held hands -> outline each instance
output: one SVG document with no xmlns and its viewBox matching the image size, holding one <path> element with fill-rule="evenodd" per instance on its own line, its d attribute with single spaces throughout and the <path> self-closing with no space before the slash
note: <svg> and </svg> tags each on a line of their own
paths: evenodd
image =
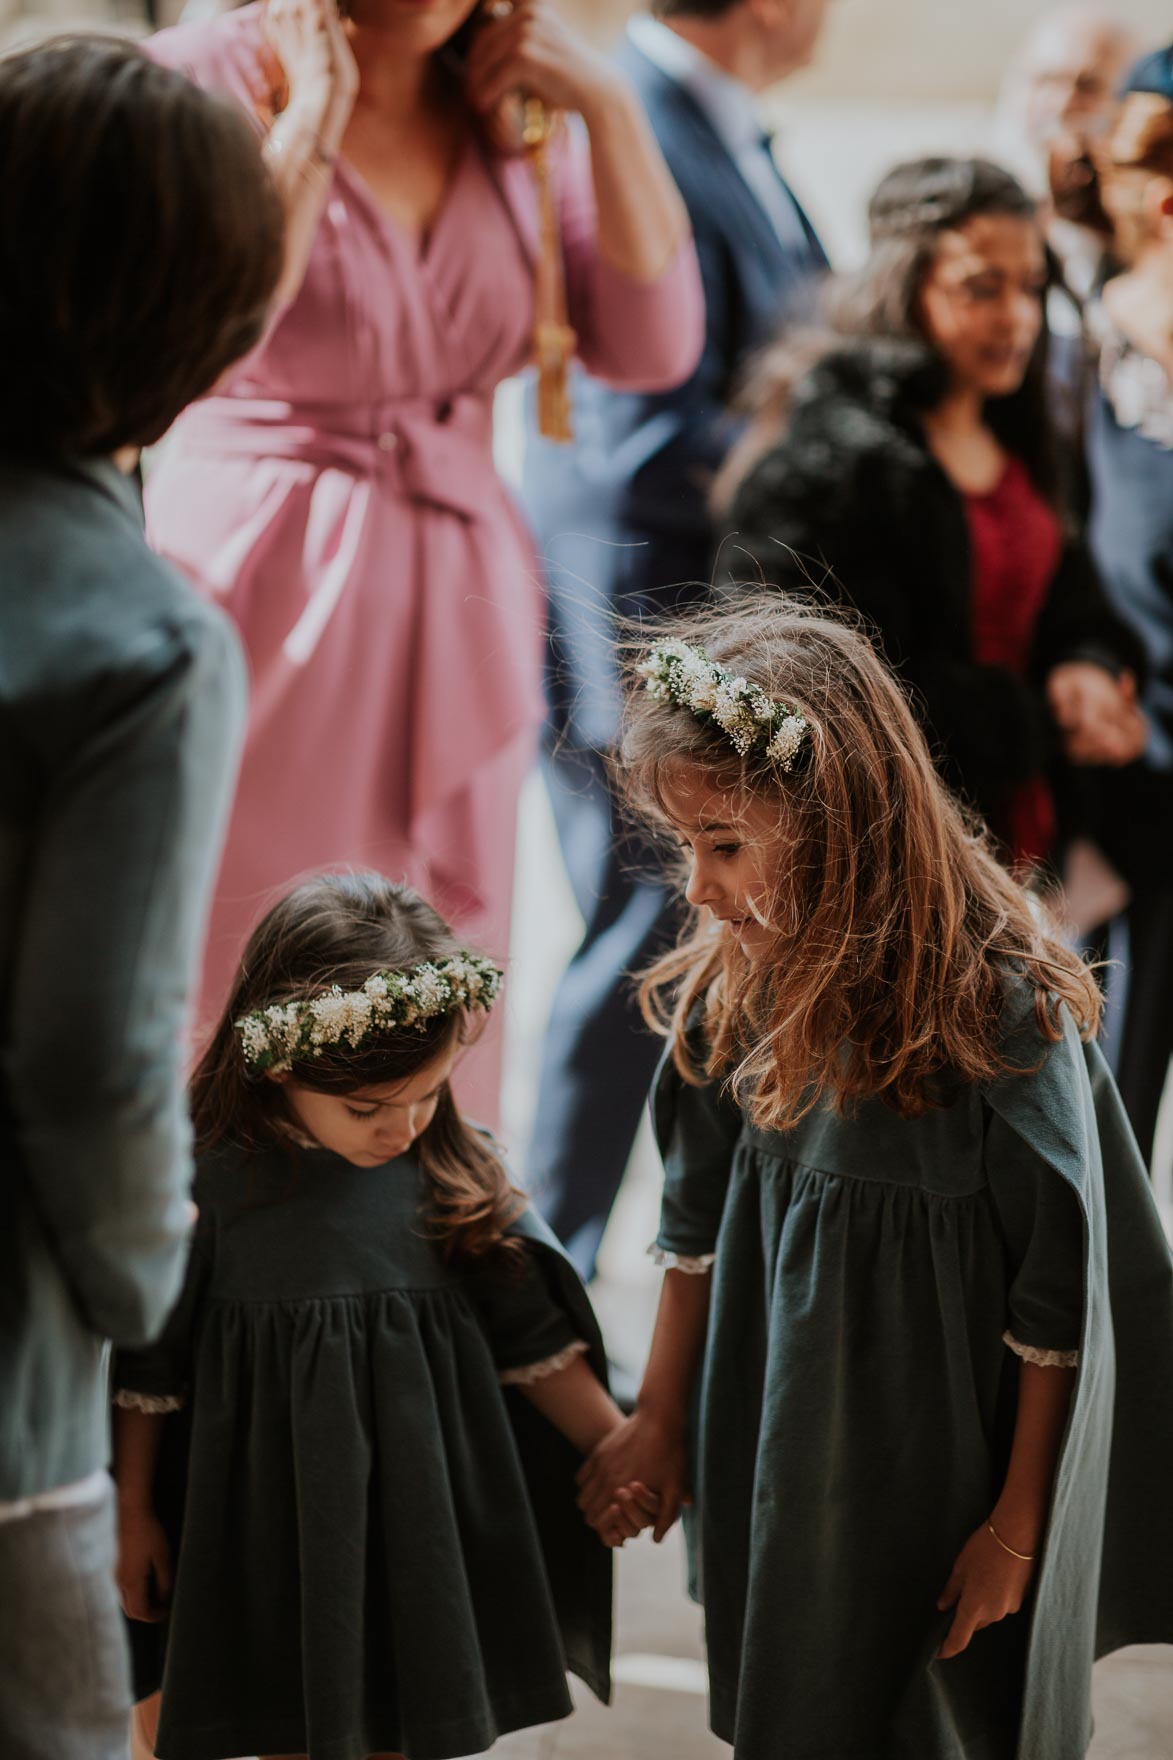
<svg viewBox="0 0 1173 1760">
<path fill-rule="evenodd" d="M 475 36 L 467 62 L 465 92 L 470 105 L 483 117 L 493 116 L 505 100 L 519 91 L 540 100 L 548 109 L 580 112 L 589 125 L 597 107 L 619 88 L 617 77 L 604 58 L 586 46 L 564 23 L 548 0 L 490 0 L 483 10 L 484 23 Z"/>
<path fill-rule="evenodd" d="M 1074 764 L 1120 766 L 1140 758 L 1147 742 L 1148 724 L 1137 705 L 1135 679 L 1128 671 L 1115 678 L 1105 668 L 1094 663 L 1073 661 L 1056 666 L 1046 678 L 1046 694 L 1049 708 L 1063 734 L 1066 756 Z"/>
<path fill-rule="evenodd" d="M 118 1518 L 118 1555 L 116 1582 L 124 1612 L 131 1619 L 156 1624 L 165 1618 L 173 1581 L 171 1550 L 167 1537 L 153 1510 L 148 1507 L 120 1507 Z"/>
<path fill-rule="evenodd" d="M 938 1660 L 947 1660 L 964 1652 L 976 1632 L 1015 1613 L 1021 1608 L 1036 1568 L 1035 1560 L 1017 1558 L 1001 1546 L 985 1523 L 969 1539 L 957 1559 L 937 1606 L 941 1612 L 955 1608 L 953 1623 L 937 1654 Z"/>
<path fill-rule="evenodd" d="M 670 1421 L 654 1413 L 640 1409 L 601 1441 L 578 1474 L 579 1506 L 589 1524 L 609 1543 L 612 1530 L 630 1538 L 642 1528 L 652 1525 L 656 1542 L 662 1541 L 689 1500 L 686 1491 L 686 1429 L 684 1421 Z"/>
</svg>

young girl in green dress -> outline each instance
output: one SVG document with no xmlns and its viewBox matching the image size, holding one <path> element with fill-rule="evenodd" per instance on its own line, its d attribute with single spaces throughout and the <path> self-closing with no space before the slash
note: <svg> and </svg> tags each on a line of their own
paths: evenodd
<svg viewBox="0 0 1173 1760">
<path fill-rule="evenodd" d="M 1173 1266 L 1134 1144 L 1093 1037 L 1101 1008 L 1096 986 L 942 787 L 903 693 L 854 629 L 774 596 L 675 626 L 645 654 L 632 682 L 621 761 L 632 802 L 685 850 L 692 927 L 644 983 L 646 1012 L 670 1041 L 654 1099 L 666 1180 L 657 1256 L 667 1268 L 650 1359 L 635 1416 L 604 1439 L 580 1477 L 587 1518 L 610 1521 L 634 1480 L 660 1494 L 657 1538 L 672 1524 L 691 1484 L 695 1586 L 705 1609 L 713 1728 L 743 1760 L 1073 1760 L 1087 1749 L 1092 1657 L 1129 1642 L 1173 1641 Z"/>
<path fill-rule="evenodd" d="M 139 1695 L 163 1685 L 156 1751 L 166 1760 L 305 1753 L 313 1760 L 358 1760 L 385 1751 L 430 1760 L 482 1751 L 505 1731 L 566 1715 L 568 1667 L 605 1698 L 609 1689 L 610 1555 L 574 1507 L 574 1475 L 583 1455 L 622 1420 L 606 1391 L 598 1328 L 573 1269 L 510 1183 L 492 1142 L 457 1113 L 448 1081 L 477 1016 L 491 1007 L 501 974 L 460 948 L 436 913 L 409 889 L 362 874 L 312 879 L 275 906 L 251 938 L 227 1013 L 194 1077 L 198 1222 L 184 1295 L 160 1346 L 116 1361 L 115 1470 L 120 1510 L 120 1586 L 126 1611 L 133 1625 Z M 612 1545 L 639 1525 L 628 1515 L 604 1535 Z"/>
</svg>

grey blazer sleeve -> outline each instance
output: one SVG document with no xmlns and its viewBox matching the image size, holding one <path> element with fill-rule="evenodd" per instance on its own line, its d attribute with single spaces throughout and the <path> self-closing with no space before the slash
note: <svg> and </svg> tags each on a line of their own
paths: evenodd
<svg viewBox="0 0 1173 1760">
<path fill-rule="evenodd" d="M 231 793 L 244 719 L 245 685 L 240 647 L 226 622 L 198 608 L 190 616 L 154 624 L 133 652 L 90 684 L 70 747 L 48 735 L 59 756 L 48 770 L 24 888 L 9 1028 L 8 1074 L 23 1176 L 80 1311 L 95 1332 L 122 1345 L 142 1344 L 159 1331 L 180 1288 L 184 1265 L 191 1164 L 181 1036 Z"/>
</svg>

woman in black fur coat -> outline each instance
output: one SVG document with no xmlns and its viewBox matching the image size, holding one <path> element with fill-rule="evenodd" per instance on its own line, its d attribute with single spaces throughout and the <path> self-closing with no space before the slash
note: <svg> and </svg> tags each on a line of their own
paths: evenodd
<svg viewBox="0 0 1173 1760">
<path fill-rule="evenodd" d="M 985 816 L 1015 859 L 1033 861 L 1049 854 L 1058 829 L 1052 785 L 1058 767 L 1125 764 L 1142 750 L 1146 731 L 1135 702 L 1141 645 L 1107 605 L 1083 545 L 1062 517 L 1044 405 L 1046 252 L 1031 201 L 1011 176 L 985 161 L 934 159 L 903 165 L 883 180 L 870 205 L 872 255 L 858 280 L 831 290 L 827 331 L 784 343 L 762 362 L 755 394 L 756 416 L 718 491 L 729 533 L 720 555 L 723 579 L 838 595 L 862 612 L 911 689 L 951 780 Z"/>
</svg>

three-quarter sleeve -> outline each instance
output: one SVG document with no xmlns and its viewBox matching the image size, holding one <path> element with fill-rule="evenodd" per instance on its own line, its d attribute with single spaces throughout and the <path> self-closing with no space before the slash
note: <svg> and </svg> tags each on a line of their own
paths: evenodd
<svg viewBox="0 0 1173 1760">
<path fill-rule="evenodd" d="M 465 1286 L 482 1322 L 500 1381 L 505 1385 L 526 1385 L 562 1370 L 589 1348 L 544 1273 L 537 1251 L 528 1243 L 523 1243 L 522 1251 L 494 1256 L 489 1262 L 466 1274 Z"/>
<path fill-rule="evenodd" d="M 993 1113 L 988 1118 L 985 1155 L 987 1177 L 1007 1256 L 1008 1288 L 1004 1343 L 1023 1360 L 1046 1366 L 1073 1367 L 1078 1364 L 1085 1302 L 1085 1250 L 1083 1217 L 1077 1197 L 1060 1174 L 1002 1118 Z"/>
<path fill-rule="evenodd" d="M 662 1267 L 696 1273 L 707 1271 L 713 1263 L 733 1158 L 743 1121 L 735 1105 L 722 1095 L 716 1082 L 696 1087 L 685 1082 L 667 1054 L 661 1065 L 654 1088 L 653 1109 L 655 1132 L 665 1170 L 659 1232 L 650 1252 Z"/>
<path fill-rule="evenodd" d="M 578 358 L 589 373 L 618 388 L 636 391 L 667 391 L 681 384 L 695 372 L 704 343 L 705 307 L 700 271 L 691 234 L 685 239 L 659 278 L 642 282 L 612 266 L 600 256 L 597 244 L 597 217 L 589 145 L 584 129 L 569 129 L 557 157 L 556 174 L 570 322 L 576 333 Z"/>
</svg>

